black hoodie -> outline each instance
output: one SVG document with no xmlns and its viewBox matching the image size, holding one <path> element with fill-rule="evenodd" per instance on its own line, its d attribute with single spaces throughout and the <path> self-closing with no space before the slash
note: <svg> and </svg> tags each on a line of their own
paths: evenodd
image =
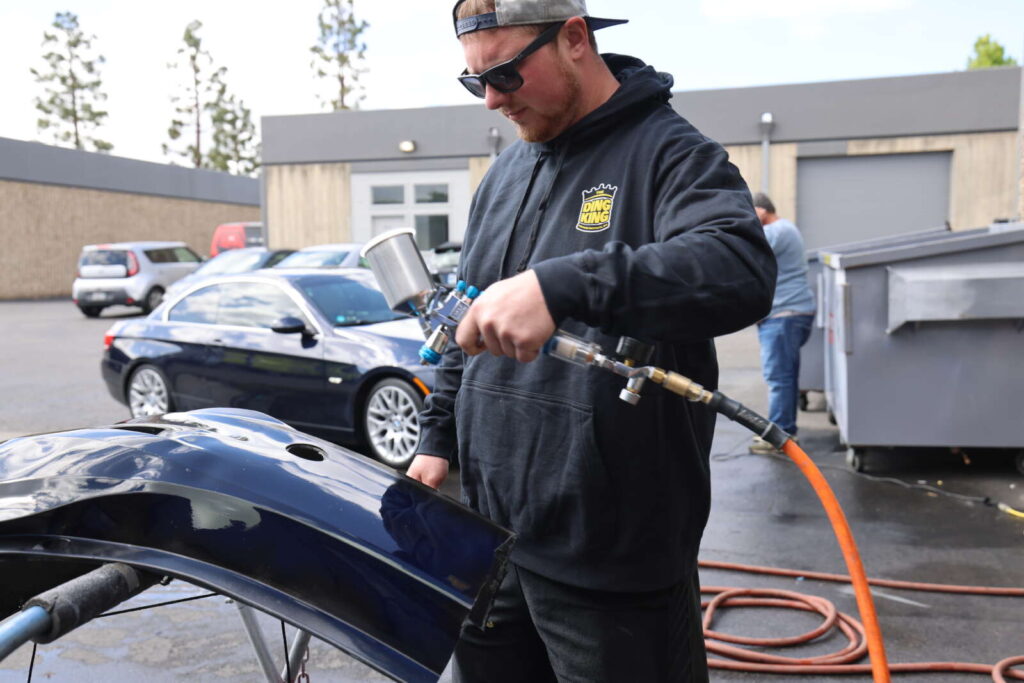
<svg viewBox="0 0 1024 683">
<path fill-rule="evenodd" d="M 749 190 L 721 146 L 702 135 L 668 105 L 672 78 L 628 56 L 603 56 L 622 85 L 607 102 L 548 143 L 515 143 L 498 157 L 474 197 L 460 263 L 460 278 L 480 288 L 532 268 L 557 326 L 613 351 L 621 334 L 656 343 L 652 364 L 684 374 L 707 387 L 717 387 L 717 363 L 712 338 L 741 329 L 764 317 L 770 309 L 776 274 L 774 258 L 752 206 Z M 512 560 L 530 570 L 567 583 L 595 589 L 638 591 L 664 588 L 692 573 L 710 505 L 709 457 L 715 417 L 711 411 L 649 383 L 636 407 L 617 398 L 626 381 L 610 373 L 544 356 L 527 364 L 485 353 L 468 359 L 452 344 L 422 417 L 420 452 L 459 460 L 465 502 L 477 511 L 520 534 Z"/>
</svg>

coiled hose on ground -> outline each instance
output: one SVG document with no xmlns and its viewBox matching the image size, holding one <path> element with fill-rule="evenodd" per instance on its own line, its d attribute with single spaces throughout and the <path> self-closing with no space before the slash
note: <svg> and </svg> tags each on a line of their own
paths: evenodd
<svg viewBox="0 0 1024 683">
<path fill-rule="evenodd" d="M 701 592 L 715 595 L 712 599 L 703 602 L 705 642 L 708 652 L 724 658 L 709 658 L 709 667 L 718 669 L 775 674 L 872 674 L 874 681 L 888 681 L 890 672 L 906 673 L 953 672 L 989 674 L 996 683 L 1006 683 L 1007 679 L 1024 680 L 1024 673 L 1011 668 L 1024 664 L 1024 655 L 1009 657 L 993 665 L 958 662 L 929 662 L 889 664 L 886 660 L 879 626 L 868 586 L 872 585 L 909 590 L 997 596 L 1024 597 L 1024 589 L 950 585 L 867 578 L 844 514 L 819 469 L 791 438 L 783 443 L 783 452 L 793 460 L 811 483 L 829 516 L 851 575 L 841 575 L 701 560 L 700 567 L 852 583 L 863 622 L 837 611 L 833 603 L 823 598 L 784 590 L 703 586 Z M 818 627 L 804 634 L 782 638 L 755 638 L 732 635 L 716 631 L 712 627 L 716 614 L 727 607 L 784 607 L 819 613 L 824 619 Z M 748 648 L 778 648 L 807 643 L 827 635 L 837 627 L 847 639 L 847 645 L 834 653 L 810 657 L 786 657 Z M 871 654 L 871 664 L 855 664 L 866 654 Z"/>
</svg>

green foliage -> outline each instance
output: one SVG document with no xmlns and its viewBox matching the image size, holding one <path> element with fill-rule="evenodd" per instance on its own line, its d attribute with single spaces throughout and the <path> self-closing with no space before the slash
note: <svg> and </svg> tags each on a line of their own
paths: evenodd
<svg viewBox="0 0 1024 683">
<path fill-rule="evenodd" d="M 195 168 L 205 168 L 241 174 L 252 174 L 259 165 L 258 143 L 250 111 L 239 98 L 230 93 L 225 82 L 226 67 L 216 67 L 213 58 L 203 46 L 199 33 L 203 23 L 197 20 L 188 24 L 183 35 L 184 45 L 177 50 L 178 60 L 168 66 L 183 73 L 180 91 L 171 98 L 175 108 L 175 115 L 167 131 L 170 144 L 163 143 L 163 154 L 186 158 Z"/>
<path fill-rule="evenodd" d="M 46 51 L 42 58 L 46 63 L 47 69 L 29 69 L 38 83 L 45 84 L 44 95 L 36 99 L 35 107 L 42 114 L 37 120 L 38 132 L 49 132 L 57 143 L 71 143 L 75 149 L 91 151 L 108 152 L 113 148 L 113 144 L 94 137 L 89 133 L 100 127 L 108 112 L 98 107 L 107 98 L 101 89 L 102 83 L 98 67 L 105 62 L 102 55 L 93 56 L 91 43 L 95 36 L 87 36 L 80 29 L 77 16 L 69 12 L 57 12 L 52 25 L 54 32 L 45 31 L 42 45 Z"/>
<path fill-rule="evenodd" d="M 967 69 L 978 69 L 1001 66 L 1012 66 L 1018 64 L 1013 58 L 1005 55 L 1004 47 L 997 42 L 992 40 L 989 33 L 978 38 L 974 45 L 974 55 L 968 59 Z"/>
<path fill-rule="evenodd" d="M 359 76 L 367 71 L 359 66 L 365 59 L 366 44 L 359 39 L 369 23 L 355 19 L 354 0 L 324 0 L 324 5 L 318 16 L 319 36 L 315 45 L 310 49 L 314 56 L 311 65 L 317 77 L 330 83 L 331 97 L 319 97 L 322 103 L 333 110 L 348 109 L 364 98 L 358 85 Z"/>
<path fill-rule="evenodd" d="M 210 167 L 218 170 L 240 175 L 253 175 L 260 165 L 259 156 L 259 145 L 250 111 L 241 100 L 226 92 L 224 85 L 210 110 L 213 130 L 213 143 L 208 158 Z"/>
</svg>

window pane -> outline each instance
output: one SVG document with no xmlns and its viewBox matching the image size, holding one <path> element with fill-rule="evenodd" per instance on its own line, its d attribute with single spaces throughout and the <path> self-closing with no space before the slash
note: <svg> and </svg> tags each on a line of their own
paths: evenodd
<svg viewBox="0 0 1024 683">
<path fill-rule="evenodd" d="M 256 283 L 234 283 L 222 285 L 224 292 L 217 317 L 217 324 L 250 327 L 271 328 L 275 322 L 284 317 L 289 316 L 306 320 L 298 306 L 285 292 L 275 285 Z"/>
<path fill-rule="evenodd" d="M 432 249 L 439 244 L 448 240 L 448 215 L 419 215 L 415 217 L 416 240 L 418 247 L 422 250 Z"/>
<path fill-rule="evenodd" d="M 144 252 L 148 260 L 153 263 L 167 263 L 170 259 L 170 252 L 166 249 L 151 249 L 149 250 L 145 250 Z"/>
<path fill-rule="evenodd" d="M 168 319 L 172 321 L 212 324 L 216 322 L 218 304 L 220 297 L 220 285 L 213 285 L 199 290 L 186 297 L 173 307 L 169 313 Z"/>
<path fill-rule="evenodd" d="M 372 273 L 363 276 L 329 277 L 311 276 L 300 281 L 299 285 L 305 294 L 326 319 L 336 326 L 352 326 L 393 320 L 406 317 L 390 310 L 382 293 L 375 288 Z"/>
<path fill-rule="evenodd" d="M 415 199 L 416 203 L 448 203 L 448 184 L 417 184 L 415 187 Z"/>
<path fill-rule="evenodd" d="M 111 265 L 120 265 L 128 267 L 128 255 L 126 251 L 114 250 L 91 250 L 82 252 L 79 262 L 79 266 L 85 266 L 94 265 L 98 266 Z"/>
<path fill-rule="evenodd" d="M 399 185 L 393 186 L 374 186 L 371 188 L 373 204 L 402 204 L 405 202 L 404 193 L 404 186 Z"/>
<path fill-rule="evenodd" d="M 168 262 L 181 262 L 194 263 L 202 260 L 190 249 L 186 247 L 178 247 L 171 250 L 168 250 L 169 254 Z"/>
</svg>

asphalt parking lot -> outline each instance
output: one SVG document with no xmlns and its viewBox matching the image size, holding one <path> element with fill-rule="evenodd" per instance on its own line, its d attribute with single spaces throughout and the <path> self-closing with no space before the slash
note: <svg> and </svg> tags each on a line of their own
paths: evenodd
<svg viewBox="0 0 1024 683">
<path fill-rule="evenodd" d="M 1024 510 L 1024 481 L 1008 458 L 993 454 L 926 451 L 888 453 L 874 462 L 870 478 L 847 469 L 835 429 L 819 411 L 800 414 L 801 444 L 822 470 L 846 512 L 870 576 L 925 582 L 1024 587 L 1024 521 L 977 502 L 947 494 L 987 497 Z M 218 597 L 95 621 L 54 644 L 40 646 L 33 673 L 34 680 L 71 681 L 146 680 L 153 683 L 201 678 L 228 682 L 261 680 L 235 609 Z M 135 314 L 129 309 L 106 311 L 101 319 L 87 320 L 68 301 L 0 302 L 0 319 L 6 324 L 0 345 L 0 438 L 104 424 L 127 418 L 127 409 L 109 397 L 98 373 L 103 334 L 115 316 Z M 748 455 L 749 436 L 734 424 L 720 420 L 713 455 L 713 506 L 701 551 L 701 559 L 845 574 L 837 545 L 817 499 L 794 465 L 784 458 Z M 959 596 L 886 589 L 873 591 L 890 662 L 960 661 L 992 664 L 1011 655 L 1024 655 L 1021 631 L 1024 598 Z M 718 341 L 723 391 L 760 412 L 767 407 L 759 372 L 756 333 L 746 330 Z M 800 591 L 830 599 L 843 612 L 857 613 L 849 587 L 805 578 L 782 578 L 705 569 L 701 574 L 704 585 L 766 587 Z M 796 635 L 812 628 L 818 620 L 803 614 L 764 608 L 725 612 L 715 630 L 754 636 Z M 314 645 L 308 669 L 314 680 L 344 681 L 385 680 L 327 646 Z M 25 681 L 31 650 L 26 646 L 0 664 L 0 681 Z M 177 582 L 142 594 L 134 602 L 146 604 L 200 593 L 196 588 Z M 829 653 L 842 647 L 838 636 L 785 652 L 787 656 Z M 798 677 L 713 671 L 712 681 L 794 680 Z M 985 681 L 986 675 L 914 674 L 919 681 Z M 280 627 L 270 619 L 263 620 L 268 635 Z M 801 676 L 800 681 L 827 681 L 833 677 Z M 845 680 L 869 680 L 869 676 L 847 676 Z"/>
</svg>

